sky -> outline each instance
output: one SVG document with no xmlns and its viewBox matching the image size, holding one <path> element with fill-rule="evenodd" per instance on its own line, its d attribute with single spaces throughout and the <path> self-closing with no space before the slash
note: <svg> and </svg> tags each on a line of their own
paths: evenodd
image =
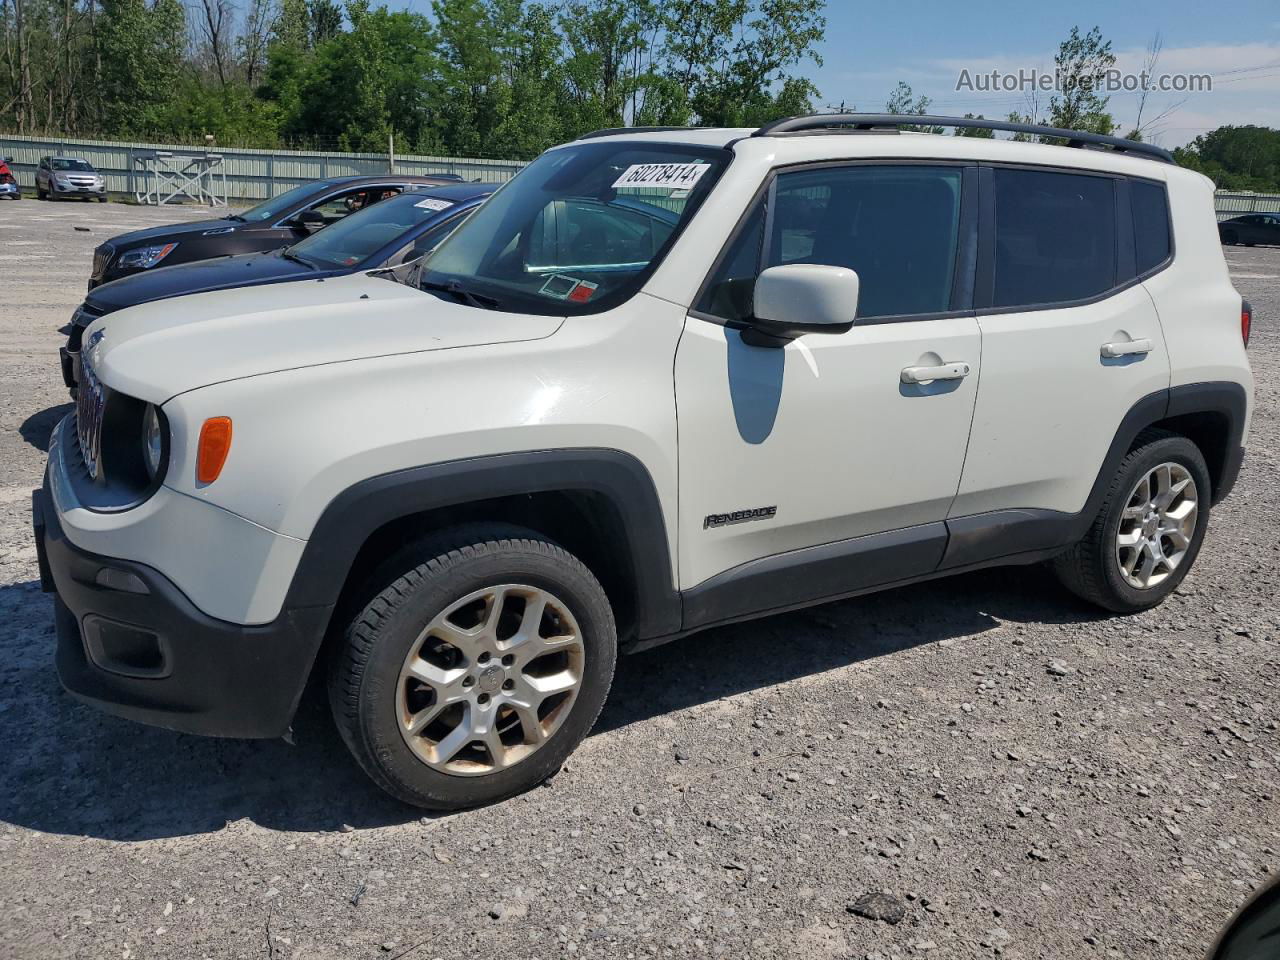
<svg viewBox="0 0 1280 960">
<path fill-rule="evenodd" d="M 878 112 L 899 80 L 909 83 L 915 94 L 930 96 L 932 113 L 961 116 L 967 112 L 1002 118 L 1012 111 L 1027 112 L 1025 94 L 955 89 L 962 70 L 981 72 L 1051 68 L 1058 45 L 1076 24 L 1084 32 L 1096 25 L 1111 43 L 1119 69 L 1137 73 L 1156 34 L 1164 44 L 1156 73 L 1208 73 L 1213 79 L 1212 90 L 1188 94 L 1151 93 L 1144 109 L 1143 123 L 1171 110 L 1146 130 L 1146 139 L 1171 147 L 1184 144 L 1202 132 L 1226 124 L 1256 124 L 1280 128 L 1280 3 L 1275 0 L 1235 0 L 1230 4 L 1200 0 L 1117 0 L 1046 4 L 1034 0 L 947 2 L 936 0 L 889 0 L 876 3 L 829 0 L 822 66 L 804 69 L 821 91 L 820 107 L 844 105 Z M 1136 122 L 1139 96 L 1131 92 L 1112 93 L 1109 110 L 1126 133 Z"/>
</svg>

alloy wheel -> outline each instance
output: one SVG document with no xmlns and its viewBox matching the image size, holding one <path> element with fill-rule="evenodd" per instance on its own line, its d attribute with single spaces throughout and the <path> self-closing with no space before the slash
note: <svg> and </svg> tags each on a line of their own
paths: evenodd
<svg viewBox="0 0 1280 960">
<path fill-rule="evenodd" d="M 1145 589 L 1156 587 L 1174 572 L 1187 556 L 1194 538 L 1199 510 L 1198 491 L 1194 480 L 1187 468 L 1176 462 L 1165 462 L 1148 471 L 1132 489 L 1122 513 L 1116 537 L 1116 558 L 1123 578 L 1132 588 Z"/>
<path fill-rule="evenodd" d="M 483 588 L 460 599 L 436 616 L 411 646 L 400 673 L 396 696 L 398 723 L 403 738 L 415 755 L 433 769 L 455 776 L 486 775 L 509 767 L 531 756 L 553 736 L 569 714 L 583 679 L 584 649 L 580 628 L 565 603 L 548 591 L 528 585 L 506 584 Z"/>
</svg>

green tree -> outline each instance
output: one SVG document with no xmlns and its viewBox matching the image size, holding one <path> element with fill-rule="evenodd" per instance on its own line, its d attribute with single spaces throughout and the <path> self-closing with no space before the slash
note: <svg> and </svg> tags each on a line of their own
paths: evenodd
<svg viewBox="0 0 1280 960">
<path fill-rule="evenodd" d="M 182 58 L 186 47 L 186 24 L 184 12 L 179 0 L 156 0 L 150 7 L 142 0 L 101 0 L 101 13 L 97 33 L 97 55 L 101 64 L 98 84 L 104 133 L 114 136 L 133 137 L 152 135 L 161 131 L 178 91 Z"/>
<path fill-rule="evenodd" d="M 753 9 L 739 2 L 733 10 L 742 14 L 738 19 L 739 38 L 732 48 L 727 65 L 706 78 L 694 95 L 692 102 L 700 124 L 729 126 L 756 126 L 784 116 L 810 112 L 818 90 L 811 82 L 790 72 L 795 67 L 807 60 L 821 66 L 822 60 L 815 47 L 825 34 L 824 0 L 761 0 Z"/>
<path fill-rule="evenodd" d="M 993 139 L 995 135 L 995 131 L 989 128 L 971 127 L 956 127 L 953 135 L 977 138 Z M 975 119 L 982 120 L 986 118 L 982 114 L 975 115 L 971 113 L 965 113 L 965 119 Z"/>
<path fill-rule="evenodd" d="M 350 28 L 319 44 L 312 62 L 302 68 L 298 89 L 297 113 L 285 118 L 284 133 L 297 139 L 320 138 L 335 140 L 342 150 L 386 152 L 392 133 L 412 144 L 423 138 L 429 124 L 428 98 L 423 79 L 437 75 L 433 31 L 423 15 L 379 7 L 371 10 L 366 0 L 353 0 L 346 6 Z"/>
<path fill-rule="evenodd" d="M 884 111 L 889 114 L 923 116 L 928 114 L 928 109 L 932 101 L 929 97 L 923 95 L 915 97 L 911 86 L 901 80 L 887 100 Z M 902 129 L 937 134 L 944 133 L 944 127 L 931 125 L 903 125 Z"/>
<path fill-rule="evenodd" d="M 1097 26 L 1082 36 L 1078 27 L 1073 27 L 1068 38 L 1061 43 L 1055 61 L 1058 91 L 1049 101 L 1049 124 L 1056 127 L 1110 135 L 1117 125 L 1107 110 L 1109 98 L 1100 92 L 1105 77 L 1116 61 L 1109 41 L 1104 41 Z"/>
<path fill-rule="evenodd" d="M 1220 188 L 1263 192 L 1280 192 L 1280 130 L 1265 127 L 1228 125 L 1198 136 L 1187 147 L 1176 149 L 1173 154 L 1177 163 L 1208 175 Z"/>
</svg>

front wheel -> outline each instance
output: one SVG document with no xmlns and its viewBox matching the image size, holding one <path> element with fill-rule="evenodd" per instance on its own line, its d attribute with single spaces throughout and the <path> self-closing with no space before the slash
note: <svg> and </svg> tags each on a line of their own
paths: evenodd
<svg viewBox="0 0 1280 960">
<path fill-rule="evenodd" d="M 1054 561 L 1055 574 L 1071 592 L 1111 612 L 1132 613 L 1152 608 L 1164 600 L 1186 576 L 1200 551 L 1209 521 L 1211 486 L 1207 467 L 1199 449 L 1187 438 L 1154 428 L 1141 435 L 1113 478 L 1099 513 L 1083 539 Z"/>
<path fill-rule="evenodd" d="M 330 675 L 330 701 L 338 728 L 357 761 L 378 785 L 404 802 L 431 809 L 456 809 L 494 802 L 525 791 L 553 775 L 590 730 L 608 694 L 616 658 L 616 631 L 608 598 L 591 572 L 571 554 L 529 530 L 481 526 L 462 530 L 413 549 L 371 584 L 378 591 L 350 621 Z"/>
</svg>

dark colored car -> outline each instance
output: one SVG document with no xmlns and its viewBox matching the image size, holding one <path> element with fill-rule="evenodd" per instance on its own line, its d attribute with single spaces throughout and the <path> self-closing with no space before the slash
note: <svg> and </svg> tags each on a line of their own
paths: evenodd
<svg viewBox="0 0 1280 960">
<path fill-rule="evenodd" d="M 219 257 L 138 273 L 94 288 L 72 316 L 67 346 L 60 350 L 64 382 L 74 392 L 79 379 L 79 359 L 83 332 L 89 323 L 103 315 L 134 305 L 167 298 L 222 289 L 331 277 L 370 269 L 394 267 L 416 259 L 431 251 L 497 188 L 495 184 L 457 183 L 410 190 L 361 211 L 288 247 L 268 252 Z"/>
<path fill-rule="evenodd" d="M 111 238 L 95 249 L 88 289 L 146 270 L 215 257 L 272 250 L 289 245 L 355 211 L 412 188 L 460 182 L 460 178 L 446 175 L 429 177 L 391 174 L 379 176 L 340 177 L 308 182 L 242 212 L 221 218 L 168 225 L 135 231 Z"/>
<path fill-rule="evenodd" d="M 1232 218 L 1228 220 L 1219 222 L 1218 227 L 1221 241 L 1228 245 L 1242 244 L 1249 246 L 1260 244 L 1280 244 L 1280 214 L 1268 213 L 1253 213 Z"/>
</svg>

